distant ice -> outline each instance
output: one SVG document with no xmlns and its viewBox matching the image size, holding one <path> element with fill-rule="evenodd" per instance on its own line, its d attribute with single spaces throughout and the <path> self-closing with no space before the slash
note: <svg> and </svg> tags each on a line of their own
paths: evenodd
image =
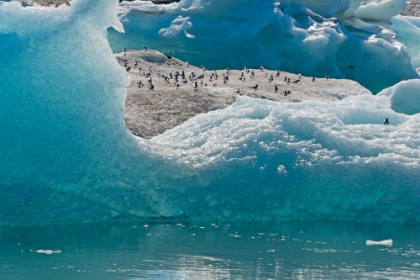
<svg viewBox="0 0 420 280">
<path fill-rule="evenodd" d="M 367 240 L 366 243 L 367 246 L 392 246 L 393 244 L 393 240 L 391 239 L 387 239 L 385 240 L 379 241 Z"/>
<path fill-rule="evenodd" d="M 41 250 L 37 250 L 36 253 L 43 254 L 51 255 L 52 254 L 59 254 L 63 251 L 59 250 L 45 250 L 39 249 Z"/>
</svg>

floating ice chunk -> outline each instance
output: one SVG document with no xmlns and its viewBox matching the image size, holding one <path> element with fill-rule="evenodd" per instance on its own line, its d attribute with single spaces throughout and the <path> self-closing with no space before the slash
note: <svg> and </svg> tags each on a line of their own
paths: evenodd
<svg viewBox="0 0 420 280">
<path fill-rule="evenodd" d="M 367 246 L 392 246 L 393 244 L 393 240 L 391 239 L 387 239 L 385 240 L 379 241 L 367 240 L 366 243 Z"/>
<path fill-rule="evenodd" d="M 277 169 L 277 173 L 280 174 L 287 174 L 287 171 L 284 165 L 279 165 Z"/>
<path fill-rule="evenodd" d="M 40 249 L 40 250 L 35 251 L 40 254 L 45 254 L 49 255 L 54 254 L 59 254 L 63 251 L 59 250 L 44 250 Z"/>
<path fill-rule="evenodd" d="M 329 103 L 316 101 L 281 103 L 239 96 L 234 104 L 225 109 L 198 115 L 179 126 L 147 141 L 128 134 L 124 122 L 124 87 L 129 83 L 127 73 L 117 62 L 104 35 L 106 27 L 116 25 L 108 15 L 116 12 L 110 1 L 74 0 L 71 7 L 55 10 L 0 3 L 0 97 L 0 129 L 2 133 L 0 151 L 1 225 L 39 224 L 107 221 L 144 218 L 145 221 L 163 218 L 207 220 L 265 221 L 330 219 L 367 221 L 418 222 L 420 218 L 419 202 L 420 142 L 420 113 L 412 116 L 392 111 L 390 97 L 366 95 Z M 388 64 L 398 69 L 401 58 L 400 53 L 393 53 L 392 44 L 380 38 L 374 43 L 355 38 L 345 41 L 347 35 L 334 24 L 316 23 L 299 13 L 299 22 L 287 15 L 287 9 L 297 15 L 301 10 L 285 5 L 285 17 L 268 14 L 264 22 L 258 21 L 262 11 L 274 8 L 263 1 L 251 1 L 244 5 L 231 6 L 225 1 L 214 1 L 212 13 L 225 7 L 227 13 L 237 11 L 236 17 L 226 17 L 221 24 L 226 35 L 219 41 L 213 14 L 201 13 L 205 21 L 199 22 L 193 14 L 196 49 L 208 43 L 211 36 L 215 37 L 207 58 L 224 49 L 229 50 L 228 56 L 237 52 L 258 62 L 261 57 L 275 61 L 277 50 L 284 51 L 285 63 L 293 57 L 299 58 L 300 52 L 293 52 L 298 47 L 305 50 L 302 65 L 310 68 L 336 58 L 335 49 L 341 70 L 368 78 L 380 70 L 379 80 L 395 77 L 388 72 Z M 240 52 L 243 45 L 236 41 L 248 34 L 250 52 Z M 278 49 L 272 47 L 272 38 L 284 37 L 288 45 L 279 41 Z M 153 31 L 168 26 L 178 13 Z M 288 176 L 278 175 L 279 166 L 284 166 Z M 383 126 L 384 117 L 389 117 L 391 125 Z M 38 250 L 42 254 L 59 252 L 50 250 Z M 240 60 L 242 56 L 232 56 L 232 61 Z M 216 44 L 227 38 L 225 46 Z M 334 90 L 327 94 L 343 94 Z M 113 216 L 111 209 L 121 214 Z M 160 61 L 159 56 L 148 59 Z"/>
</svg>

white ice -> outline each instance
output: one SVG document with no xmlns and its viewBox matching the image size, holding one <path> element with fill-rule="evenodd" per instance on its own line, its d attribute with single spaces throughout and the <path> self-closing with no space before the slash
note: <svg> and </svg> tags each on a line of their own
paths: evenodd
<svg viewBox="0 0 420 280">
<path fill-rule="evenodd" d="M 393 245 L 393 240 L 391 239 L 388 239 L 380 241 L 367 240 L 366 243 L 367 246 L 389 246 L 389 247 Z"/>
</svg>

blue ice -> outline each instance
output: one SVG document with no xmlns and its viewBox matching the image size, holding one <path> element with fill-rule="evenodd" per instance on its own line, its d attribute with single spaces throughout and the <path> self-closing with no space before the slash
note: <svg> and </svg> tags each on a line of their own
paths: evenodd
<svg viewBox="0 0 420 280">
<path fill-rule="evenodd" d="M 420 170 L 420 123 L 417 105 L 410 107 L 395 103 L 402 95 L 399 91 L 411 90 L 409 99 L 418 96 L 417 81 L 409 81 L 377 96 L 363 95 L 332 103 L 309 101 L 298 103 L 280 103 L 241 97 L 229 108 L 194 117 L 180 126 L 150 140 L 139 139 L 128 132 L 123 119 L 125 88 L 129 83 L 129 77 L 114 57 L 107 39 L 107 27 L 122 31 L 122 25 L 117 17 L 117 1 L 109 0 L 100 1 L 72 0 L 72 7 L 48 8 L 24 8 L 15 2 L 0 2 L 0 94 L 2 101 L 0 105 L 0 189 L 0 225 L 25 225 L 143 219 L 175 219 L 239 221 L 332 220 L 418 222 L 420 218 L 418 174 Z M 379 38 L 375 48 L 382 44 L 384 58 L 394 49 L 393 45 Z M 333 25 L 330 33 L 337 37 L 339 26 Z M 372 51 L 370 43 L 360 50 Z M 383 125 L 384 118 L 389 118 L 390 125 Z M 407 54 L 402 50 L 393 59 Z M 303 38 L 308 37 L 308 31 L 302 30 Z M 328 35 L 319 30 L 319 37 Z M 196 38 L 200 33 L 190 31 Z"/>
</svg>

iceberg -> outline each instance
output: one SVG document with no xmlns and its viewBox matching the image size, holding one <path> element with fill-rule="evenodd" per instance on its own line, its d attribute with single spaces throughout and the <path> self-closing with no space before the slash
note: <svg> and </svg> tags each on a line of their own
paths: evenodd
<svg viewBox="0 0 420 280">
<path fill-rule="evenodd" d="M 392 94 L 355 96 L 335 102 L 306 101 L 298 103 L 284 103 L 240 97 L 228 108 L 197 116 L 177 127 L 149 140 L 137 138 L 126 129 L 123 119 L 125 88 L 130 82 L 128 74 L 117 62 L 107 40 L 107 27 L 122 31 L 122 25 L 116 13 L 118 1 L 108 0 L 98 1 L 72 0 L 72 7 L 62 6 L 58 8 L 22 7 L 18 2 L 0 2 L 0 94 L 1 98 L 0 109 L 0 190 L 0 225 L 30 225 L 135 220 L 206 220 L 239 221 L 336 220 L 415 222 L 420 220 L 420 196 L 418 179 L 420 158 L 420 115 L 394 111 Z M 310 36 L 306 29 L 295 29 L 295 24 L 285 33 L 301 38 L 290 41 L 286 48 L 291 51 L 298 45 L 316 49 L 330 44 L 328 38 L 345 39 L 339 24 L 329 21 L 316 24 Z M 264 2 L 263 8 L 277 9 L 266 21 L 279 17 L 298 24 L 270 2 Z M 395 51 L 394 45 L 377 38 L 384 50 L 381 57 Z M 270 30 L 263 28 L 259 43 L 270 38 Z M 407 53 L 402 49 L 392 59 L 398 60 Z M 190 27 L 187 32 L 197 37 L 201 34 Z M 244 36 L 247 28 L 247 24 L 235 37 Z M 256 2 L 248 1 L 251 8 L 260 9 Z M 200 10 L 192 5 L 187 7 L 200 15 Z M 311 21 L 304 12 L 301 22 Z M 243 17 L 251 15 L 244 5 Z M 310 52 L 305 59 L 312 61 L 322 57 L 311 58 Z M 286 7 L 297 13 L 295 4 Z M 383 125 L 384 118 L 389 118 L 390 125 Z M 209 48 L 208 58 L 214 54 Z M 189 17 L 193 25 L 195 16 Z M 318 27 L 326 31 L 317 33 Z M 371 43 L 365 42 L 367 50 Z"/>
<path fill-rule="evenodd" d="M 141 49 L 145 46 L 189 62 L 195 66 L 205 65 L 207 69 L 241 69 L 246 65 L 252 68 L 258 68 L 261 64 L 268 69 L 281 70 L 309 76 L 343 78 L 355 80 L 375 93 L 402 80 L 418 78 L 418 75 L 411 66 L 409 50 L 398 40 L 394 31 L 389 28 L 392 19 L 405 8 L 405 0 L 384 0 L 380 1 L 340 0 L 316 1 L 310 0 L 290 1 L 258 0 L 239 1 L 207 0 L 184 0 L 167 5 L 156 5 L 147 1 L 122 1 L 119 10 L 119 17 L 124 25 L 125 33 L 121 34 L 110 30 L 109 39 L 113 51 L 121 51 L 125 48 Z"/>
</svg>

